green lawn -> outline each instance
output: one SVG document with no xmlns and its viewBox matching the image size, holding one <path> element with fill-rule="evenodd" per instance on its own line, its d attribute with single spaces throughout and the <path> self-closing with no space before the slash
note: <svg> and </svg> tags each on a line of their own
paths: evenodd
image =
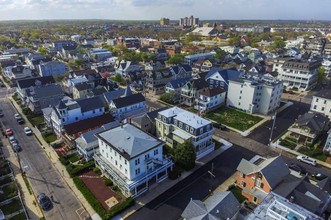
<svg viewBox="0 0 331 220">
<path fill-rule="evenodd" d="M 16 196 L 18 194 L 18 190 L 15 184 L 16 183 L 12 183 L 12 184 L 6 186 L 2 188 L 2 189 L 4 193 L 2 194 L 0 194 L 0 201 L 3 201 L 9 198 Z"/>
<path fill-rule="evenodd" d="M 246 200 L 246 199 L 243 195 L 242 197 L 241 191 L 242 193 L 242 189 L 236 186 L 234 187 L 233 187 L 228 191 L 231 191 L 234 195 L 240 204 Z"/>
<path fill-rule="evenodd" d="M 51 143 L 57 140 L 57 138 L 55 134 L 48 134 L 43 136 L 44 139 L 47 143 Z"/>
<path fill-rule="evenodd" d="M 280 145 L 288 148 L 294 150 L 297 145 L 296 141 L 291 138 L 287 137 L 283 139 L 279 142 Z"/>
<path fill-rule="evenodd" d="M 42 116 L 38 116 L 40 117 L 35 117 L 30 119 L 30 121 L 34 126 L 40 124 L 44 122 L 44 117 Z"/>
<path fill-rule="evenodd" d="M 19 214 L 14 216 L 8 220 L 26 220 L 27 218 L 24 212 L 23 212 Z"/>
<path fill-rule="evenodd" d="M 219 123 L 223 124 L 241 131 L 244 131 L 248 129 L 262 120 L 262 118 L 260 117 L 248 114 L 241 111 L 226 107 L 222 108 L 206 114 L 206 117 L 210 119 Z"/>
<path fill-rule="evenodd" d="M 0 207 L 0 208 L 3 212 L 6 216 L 7 215 L 13 213 L 22 209 L 23 208 L 21 203 L 19 199 L 13 199 L 11 203 L 1 206 Z"/>
</svg>

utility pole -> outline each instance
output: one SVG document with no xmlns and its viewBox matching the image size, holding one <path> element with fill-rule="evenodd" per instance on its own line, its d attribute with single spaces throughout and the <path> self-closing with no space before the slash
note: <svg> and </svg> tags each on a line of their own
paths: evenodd
<svg viewBox="0 0 331 220">
<path fill-rule="evenodd" d="M 277 110 L 273 116 L 272 115 L 273 123 L 271 128 L 270 139 L 269 137 L 269 142 L 268 146 L 271 147 L 273 132 L 274 128 L 276 119 L 277 112 Z"/>
</svg>

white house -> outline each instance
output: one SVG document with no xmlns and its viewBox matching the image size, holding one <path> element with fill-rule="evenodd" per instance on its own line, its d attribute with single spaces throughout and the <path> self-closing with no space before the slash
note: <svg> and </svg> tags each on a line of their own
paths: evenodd
<svg viewBox="0 0 331 220">
<path fill-rule="evenodd" d="M 283 90 L 283 83 L 272 78 L 263 76 L 262 77 L 247 75 L 233 80 L 229 80 L 229 84 L 227 100 L 227 106 L 234 107 L 245 111 L 249 113 L 257 113 L 267 115 L 273 112 L 278 108 Z"/>
<path fill-rule="evenodd" d="M 323 151 L 330 154 L 331 156 L 331 128 L 328 132 L 328 134 L 325 145 L 323 149 Z"/>
<path fill-rule="evenodd" d="M 209 86 L 213 88 L 221 88 L 227 90 L 228 88 L 230 78 L 231 79 L 235 79 L 239 77 L 242 73 L 236 70 L 231 68 L 229 69 L 223 69 L 216 67 L 212 67 L 205 77 L 205 81 L 208 82 Z"/>
<path fill-rule="evenodd" d="M 77 138 L 75 140 L 77 151 L 79 155 L 83 156 L 86 161 L 93 159 L 93 156 L 97 149 L 99 149 L 98 140 L 96 136 L 94 135 L 96 134 L 114 127 L 119 126 L 119 121 L 115 121 L 110 123 L 106 124 L 99 128 L 86 132 L 82 134 Z"/>
<path fill-rule="evenodd" d="M 286 87 L 293 88 L 297 88 L 300 90 L 308 90 L 314 86 L 316 84 L 317 80 L 317 69 L 321 66 L 321 62 L 319 61 L 314 60 L 294 59 L 289 59 L 284 62 L 279 70 L 278 74 L 277 79 L 283 81 L 283 82 Z"/>
<path fill-rule="evenodd" d="M 98 138 L 99 149 L 94 156 L 96 164 L 101 168 L 102 172 L 110 178 L 120 189 L 124 195 L 128 197 L 131 196 L 135 197 L 148 190 L 149 186 L 154 183 L 158 183 L 167 178 L 169 170 L 173 164 L 170 160 L 163 155 L 163 142 L 150 135 L 130 124 L 125 124 L 96 134 L 97 140 Z"/>
<path fill-rule="evenodd" d="M 313 97 L 311 104 L 310 110 L 312 111 L 321 113 L 325 115 L 330 118 L 331 118 L 331 90 L 329 89 L 323 89 L 315 95 Z"/>
<path fill-rule="evenodd" d="M 198 159 L 210 153 L 214 150 L 215 144 L 212 139 L 212 137 L 214 130 L 211 122 L 195 114 L 177 107 L 173 107 L 159 112 L 156 121 L 156 134 L 161 140 L 166 141 L 166 144 L 174 148 L 179 144 L 181 144 L 187 141 L 191 142 L 195 148 L 197 159 Z"/>
<path fill-rule="evenodd" d="M 140 93 L 135 93 L 137 94 L 134 94 L 117 98 L 110 101 L 109 108 L 110 112 L 112 113 L 114 117 L 120 120 L 125 119 L 134 115 L 136 116 L 144 113 L 147 112 L 146 103 L 145 97 Z"/>
<path fill-rule="evenodd" d="M 51 125 L 57 134 L 61 134 L 63 126 L 86 119 L 91 118 L 105 114 L 104 101 L 99 97 L 95 97 L 84 99 L 76 100 L 66 97 L 61 100 L 57 106 L 52 107 L 52 111 L 50 117 Z"/>
<path fill-rule="evenodd" d="M 3 73 L 5 77 L 6 77 L 10 80 L 16 80 L 25 78 L 30 77 L 32 77 L 32 72 L 29 66 L 30 65 L 18 65 L 16 66 L 9 66 L 5 68 L 4 67 Z"/>
<path fill-rule="evenodd" d="M 198 110 L 200 112 L 206 112 L 210 111 L 219 107 L 225 103 L 226 93 L 227 92 L 223 89 L 219 88 L 206 88 L 202 90 L 199 95 L 199 98 L 195 100 L 196 105 L 195 103 L 194 109 Z"/>
</svg>

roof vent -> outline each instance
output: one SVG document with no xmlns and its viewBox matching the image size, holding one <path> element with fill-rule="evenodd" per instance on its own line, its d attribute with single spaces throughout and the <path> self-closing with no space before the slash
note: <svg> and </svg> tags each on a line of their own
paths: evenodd
<svg viewBox="0 0 331 220">
<path fill-rule="evenodd" d="M 131 139 L 130 138 L 130 137 L 131 136 L 127 137 L 127 140 Z"/>
</svg>

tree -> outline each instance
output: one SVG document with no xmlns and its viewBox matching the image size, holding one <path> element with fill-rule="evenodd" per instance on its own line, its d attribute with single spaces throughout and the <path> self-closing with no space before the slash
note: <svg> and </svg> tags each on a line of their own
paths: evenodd
<svg viewBox="0 0 331 220">
<path fill-rule="evenodd" d="M 171 92 L 169 93 L 165 93 L 160 96 L 160 100 L 167 103 L 171 104 L 175 104 L 173 99 L 175 94 L 173 93 L 175 92 Z"/>
<path fill-rule="evenodd" d="M 228 40 L 229 45 L 232 46 L 240 46 L 241 44 L 241 37 L 239 36 L 235 36 L 231 38 Z"/>
<path fill-rule="evenodd" d="M 167 64 L 171 64 L 176 65 L 182 64 L 184 61 L 184 55 L 180 54 L 175 54 L 175 55 L 169 58 L 168 61 L 166 61 Z"/>
<path fill-rule="evenodd" d="M 317 83 L 320 84 L 325 80 L 326 76 L 326 72 L 325 68 L 321 67 L 320 66 L 317 70 Z"/>
<path fill-rule="evenodd" d="M 284 40 L 279 37 L 275 37 L 274 41 L 273 41 L 272 45 L 274 49 L 280 49 L 284 48 L 286 44 L 285 44 Z"/>
<path fill-rule="evenodd" d="M 174 151 L 174 155 L 173 156 L 174 162 L 185 170 L 187 170 L 187 171 L 192 169 L 195 167 L 196 153 L 193 144 L 190 142 L 186 141 L 182 144 L 178 144 Z"/>
</svg>

